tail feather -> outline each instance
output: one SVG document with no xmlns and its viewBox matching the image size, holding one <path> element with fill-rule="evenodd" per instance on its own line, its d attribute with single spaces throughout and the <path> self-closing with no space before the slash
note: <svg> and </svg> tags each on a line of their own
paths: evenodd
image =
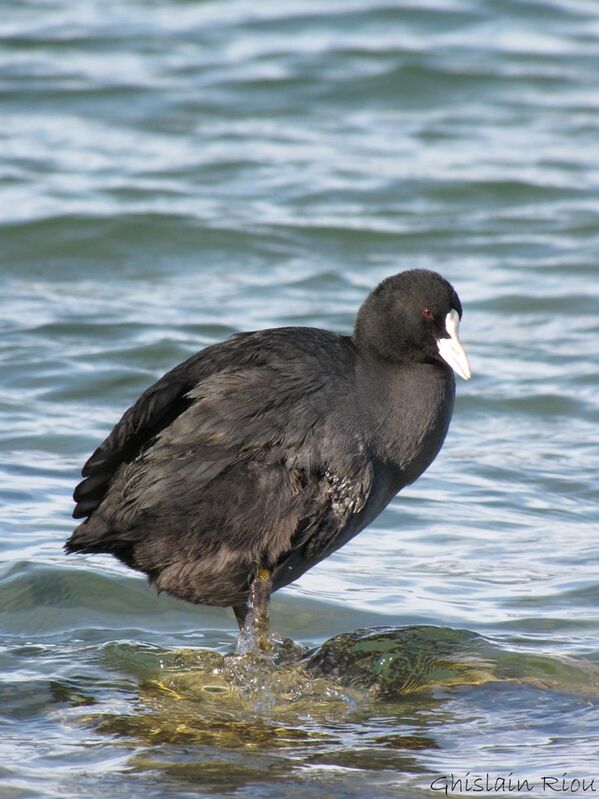
<svg viewBox="0 0 599 799">
<path fill-rule="evenodd" d="M 128 566 L 135 568 L 134 561 L 134 543 L 112 533 L 104 522 L 92 516 L 77 527 L 64 545 L 65 554 L 79 553 L 94 554 L 110 554 L 116 557 Z"/>
</svg>

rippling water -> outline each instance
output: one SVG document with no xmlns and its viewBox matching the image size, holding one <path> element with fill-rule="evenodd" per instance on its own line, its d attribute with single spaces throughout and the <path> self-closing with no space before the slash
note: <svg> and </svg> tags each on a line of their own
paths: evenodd
<svg viewBox="0 0 599 799">
<path fill-rule="evenodd" d="M 441 775 L 483 774 L 528 776 L 541 796 L 541 776 L 598 777 L 599 697 L 598 449 L 599 215 L 599 6 L 587 0 L 427 0 L 423 2 L 260 2 L 4 0 L 0 22 L 0 359 L 0 521 L 0 793 L 4 796 L 113 796 L 384 797 L 440 795 L 429 787 Z M 461 385 L 451 433 L 434 467 L 356 540 L 275 597 L 273 626 L 308 647 L 361 627 L 358 638 L 335 638 L 302 664 L 244 665 L 232 657 L 236 627 L 230 611 L 193 607 L 153 594 L 143 581 L 108 558 L 64 557 L 60 546 L 72 528 L 70 495 L 83 461 L 141 389 L 191 352 L 238 330 L 287 324 L 317 325 L 348 332 L 364 294 L 382 277 L 408 267 L 437 268 L 456 285 L 466 308 L 462 330 L 476 378 Z"/>
</svg>

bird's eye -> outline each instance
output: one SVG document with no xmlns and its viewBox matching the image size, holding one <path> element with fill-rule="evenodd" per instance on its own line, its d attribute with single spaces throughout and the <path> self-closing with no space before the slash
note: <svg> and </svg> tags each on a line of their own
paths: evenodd
<svg viewBox="0 0 599 799">
<path fill-rule="evenodd" d="M 432 320 L 434 317 L 432 313 L 428 308 L 424 308 L 422 311 L 422 315 L 425 319 Z"/>
</svg>

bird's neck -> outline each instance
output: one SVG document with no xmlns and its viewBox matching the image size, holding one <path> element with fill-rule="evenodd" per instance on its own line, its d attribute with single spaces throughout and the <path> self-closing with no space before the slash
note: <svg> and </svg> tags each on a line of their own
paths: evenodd
<svg viewBox="0 0 599 799">
<path fill-rule="evenodd" d="M 369 444 L 375 457 L 400 472 L 406 483 L 415 479 L 432 461 L 443 444 L 452 414 L 455 394 L 455 382 L 452 370 L 441 363 L 392 363 L 359 358 L 356 365 L 357 373 L 359 412 L 367 416 L 370 422 L 368 429 L 372 431 Z"/>
</svg>

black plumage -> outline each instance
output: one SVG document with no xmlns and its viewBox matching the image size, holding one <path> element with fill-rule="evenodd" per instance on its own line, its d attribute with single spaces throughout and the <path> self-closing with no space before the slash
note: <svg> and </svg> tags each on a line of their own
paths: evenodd
<svg viewBox="0 0 599 799">
<path fill-rule="evenodd" d="M 461 303 L 450 284 L 434 272 L 414 270 L 387 278 L 369 296 L 360 309 L 352 337 L 312 328 L 290 327 L 237 334 L 192 356 L 153 384 L 126 413 L 82 468 L 83 481 L 76 488 L 74 518 L 85 518 L 66 543 L 66 552 L 110 553 L 129 566 L 145 573 L 157 588 L 189 602 L 242 607 L 260 568 L 270 573 L 269 591 L 283 587 L 348 541 L 372 521 L 399 490 L 416 479 L 434 459 L 445 438 L 453 410 L 455 387 L 447 346 L 455 347 L 462 365 L 451 364 L 468 377 L 467 362 L 449 320 L 461 318 Z"/>
</svg>

